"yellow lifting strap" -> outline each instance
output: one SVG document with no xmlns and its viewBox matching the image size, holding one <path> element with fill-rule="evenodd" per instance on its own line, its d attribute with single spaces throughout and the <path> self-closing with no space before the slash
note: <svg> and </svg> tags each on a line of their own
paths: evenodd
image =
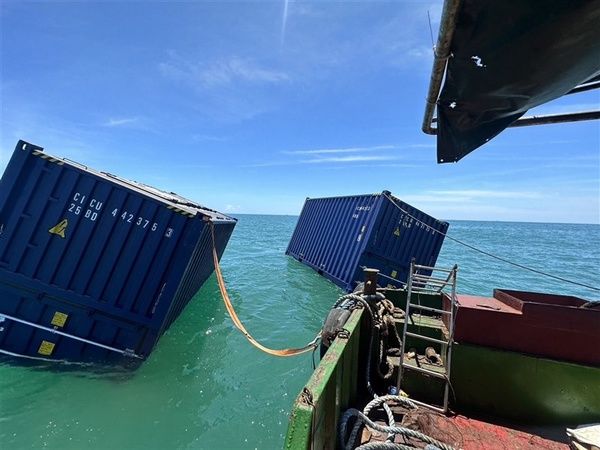
<svg viewBox="0 0 600 450">
<path fill-rule="evenodd" d="M 214 225 L 212 221 L 209 221 L 213 245 L 213 252 L 214 264 L 220 290 L 227 310 L 237 328 L 240 330 L 253 345 L 267 353 L 277 356 L 292 356 L 301 354 L 316 349 L 318 345 L 316 342 L 320 336 L 319 334 L 313 341 L 303 348 L 288 349 L 278 350 L 270 349 L 262 345 L 253 338 L 247 331 L 238 317 L 229 298 L 219 265 L 214 232 Z"/>
</svg>

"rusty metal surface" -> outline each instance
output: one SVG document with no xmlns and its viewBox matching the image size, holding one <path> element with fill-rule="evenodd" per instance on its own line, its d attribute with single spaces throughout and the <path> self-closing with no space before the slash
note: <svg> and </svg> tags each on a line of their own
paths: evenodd
<svg viewBox="0 0 600 450">
<path fill-rule="evenodd" d="M 355 400 L 359 376 L 356 364 L 359 360 L 361 328 L 361 322 L 364 315 L 364 309 L 355 309 L 343 328 L 349 332 L 338 336 L 329 348 L 294 404 L 287 432 L 285 444 L 286 449 L 295 450 L 316 449 L 323 450 L 336 448 L 337 427 L 342 413 Z"/>
<path fill-rule="evenodd" d="M 417 431 L 457 449 L 471 450 L 565 450 L 569 448 L 565 431 L 563 427 L 532 427 L 526 428 L 513 425 L 494 423 L 461 415 L 446 416 L 424 408 L 409 410 L 401 406 L 394 406 L 392 409 L 399 425 Z M 385 441 L 387 434 L 371 430 L 364 430 L 358 445 Z M 413 445 L 417 448 L 424 448 L 425 444 L 415 439 L 407 438 L 408 444 Z M 385 426 L 386 424 L 382 417 L 375 421 L 380 425 Z M 400 443 L 404 440 L 396 437 L 396 442 Z"/>
</svg>

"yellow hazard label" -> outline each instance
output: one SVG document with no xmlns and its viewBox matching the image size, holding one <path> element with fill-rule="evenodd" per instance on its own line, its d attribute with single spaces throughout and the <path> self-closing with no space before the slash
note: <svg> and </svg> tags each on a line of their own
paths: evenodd
<svg viewBox="0 0 600 450">
<path fill-rule="evenodd" d="M 391 275 L 392 278 L 396 278 L 397 275 L 397 271 L 396 270 L 392 270 Z"/>
<path fill-rule="evenodd" d="M 47 341 L 42 341 L 42 342 L 38 350 L 38 353 L 46 356 L 51 355 L 55 346 L 55 344 Z"/>
<path fill-rule="evenodd" d="M 400 236 L 400 230 L 398 226 L 397 228 L 394 232 L 394 235 L 399 236 Z"/>
<path fill-rule="evenodd" d="M 195 215 L 192 213 L 190 213 L 174 206 L 167 206 L 167 209 L 169 209 L 188 217 L 193 218 Z"/>
<path fill-rule="evenodd" d="M 56 312 L 53 317 L 52 321 L 51 322 L 52 325 L 60 327 L 64 327 L 66 321 L 68 317 L 68 315 L 60 312 Z"/>
<path fill-rule="evenodd" d="M 50 234 L 55 234 L 63 238 L 65 238 L 65 231 L 68 224 L 68 223 L 67 219 L 63 219 L 63 220 L 53 227 L 48 230 Z"/>
</svg>

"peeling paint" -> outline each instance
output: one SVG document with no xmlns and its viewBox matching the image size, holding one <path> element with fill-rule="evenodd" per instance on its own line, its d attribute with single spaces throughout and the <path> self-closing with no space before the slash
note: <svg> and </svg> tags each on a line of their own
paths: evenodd
<svg viewBox="0 0 600 450">
<path fill-rule="evenodd" d="M 477 67 L 486 67 L 482 62 L 482 58 L 481 58 L 478 56 L 472 56 L 471 58 L 475 63 Z"/>
</svg>

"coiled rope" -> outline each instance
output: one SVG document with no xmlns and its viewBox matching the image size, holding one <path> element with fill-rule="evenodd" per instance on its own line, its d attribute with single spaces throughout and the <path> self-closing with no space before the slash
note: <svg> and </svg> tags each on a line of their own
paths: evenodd
<svg viewBox="0 0 600 450">
<path fill-rule="evenodd" d="M 349 300 L 353 301 L 358 305 L 364 306 L 370 315 L 371 321 L 371 328 L 365 374 L 367 388 L 374 399 L 366 405 L 362 412 L 353 408 L 348 409 L 341 418 L 338 436 L 340 446 L 345 450 L 350 450 L 355 443 L 362 424 L 372 429 L 389 434 L 385 442 L 379 442 L 363 444 L 356 450 L 407 450 L 413 448 L 403 444 L 393 442 L 396 435 L 411 437 L 432 445 L 438 450 L 454 450 L 454 448 L 416 431 L 403 427 L 396 427 L 393 413 L 387 402 L 392 401 L 402 404 L 412 409 L 419 409 L 411 400 L 399 395 L 392 395 L 378 396 L 371 383 L 371 366 L 373 343 L 376 327 L 386 326 L 384 318 L 390 311 L 386 311 L 386 308 L 377 308 L 367 300 L 375 300 L 379 303 L 389 301 L 380 293 L 370 296 L 358 295 L 357 292 L 340 297 L 333 307 L 335 307 L 345 301 Z M 377 425 L 368 418 L 371 409 L 377 406 L 382 406 L 387 416 L 389 426 Z M 357 418 L 348 436 L 348 422 L 351 417 Z M 382 373 L 378 369 L 378 373 L 384 380 L 388 377 Z M 380 352 L 379 358 L 383 356 Z"/>
<path fill-rule="evenodd" d="M 383 322 L 376 309 L 369 303 L 365 297 L 370 297 L 372 296 L 362 296 L 355 293 L 351 293 L 341 297 L 335 304 L 334 307 L 338 306 L 342 301 L 351 300 L 361 305 L 367 310 L 370 315 L 371 330 L 369 342 L 366 369 L 366 380 L 367 388 L 370 393 L 375 399 L 379 398 L 372 386 L 370 378 L 373 343 L 373 338 L 375 334 L 375 330 L 376 326 L 380 326 Z M 395 422 L 393 413 L 387 404 L 383 402 L 383 408 L 387 415 L 389 426 L 394 428 Z M 354 426 L 350 436 L 347 442 L 354 442 L 359 431 L 361 422 L 357 421 Z M 340 442 L 344 442 L 342 436 L 345 436 L 345 423 L 342 418 L 341 426 L 344 430 L 343 435 L 340 429 Z M 373 296 L 379 301 L 386 300 L 382 294 L 378 293 Z M 389 433 L 387 440 L 392 443 L 394 438 L 394 433 Z M 378 366 L 378 373 L 384 378 L 380 371 Z M 380 359 L 384 356 L 380 353 Z"/>
<path fill-rule="evenodd" d="M 381 404 L 386 405 L 388 401 L 399 402 L 412 409 L 417 409 L 417 406 L 409 400 L 400 396 L 394 395 L 387 395 L 375 399 L 368 404 L 364 409 L 364 413 L 354 408 L 349 409 L 343 414 L 339 433 L 340 441 L 346 450 L 352 448 L 355 436 L 353 432 L 348 440 L 345 439 L 346 433 L 346 424 L 351 417 L 356 417 L 357 423 L 363 423 L 372 429 L 381 432 L 413 438 L 429 444 L 433 445 L 441 450 L 454 450 L 453 447 L 432 438 L 422 433 L 404 427 L 388 426 L 378 425 L 368 418 L 368 414 L 372 408 Z M 359 446 L 356 450 L 377 449 L 403 449 L 415 448 L 400 444 L 387 442 L 385 443 L 370 443 Z"/>
<path fill-rule="evenodd" d="M 388 434 L 386 442 L 373 442 L 362 445 L 356 450 L 384 450 L 388 449 L 399 450 L 415 449 L 401 443 L 394 443 L 394 436 L 400 435 L 414 438 L 434 446 L 433 448 L 441 450 L 454 450 L 453 448 L 428 436 L 408 428 L 396 426 L 393 412 L 387 402 L 392 401 L 402 404 L 412 409 L 418 409 L 416 405 L 407 398 L 397 395 L 386 395 L 379 397 L 375 392 L 371 383 L 371 364 L 373 345 L 373 338 L 375 334 L 375 328 L 386 325 L 385 316 L 392 313 L 385 308 L 378 308 L 366 300 L 376 300 L 378 304 L 388 301 L 385 296 L 379 293 L 371 296 L 360 295 L 353 293 L 341 297 L 334 305 L 335 307 L 344 301 L 351 300 L 365 307 L 371 317 L 371 332 L 369 343 L 365 376 L 368 390 L 373 398 L 362 411 L 352 408 L 347 410 L 341 417 L 338 437 L 341 447 L 347 450 L 351 449 L 355 442 L 362 424 L 368 427 Z M 371 409 L 377 406 L 382 406 L 388 418 L 388 426 L 377 425 L 367 417 Z M 351 417 L 357 418 L 348 436 L 348 422 Z M 384 379 L 388 377 L 378 371 L 379 375 Z M 382 358 L 382 353 L 378 356 Z"/>
<path fill-rule="evenodd" d="M 277 356 L 293 356 L 315 350 L 318 346 L 318 341 L 320 338 L 320 333 L 316 336 L 314 340 L 309 343 L 304 347 L 300 348 L 285 349 L 279 350 L 267 348 L 254 339 L 248 332 L 238 317 L 229 298 L 220 268 L 216 246 L 214 231 L 214 223 L 209 220 L 213 246 L 213 255 L 215 271 L 217 277 L 220 290 L 225 306 L 233 322 L 236 326 L 246 337 L 252 345 L 269 354 Z"/>
<path fill-rule="evenodd" d="M 600 287 L 597 287 L 564 278 L 545 272 L 522 265 L 482 250 L 454 238 L 440 231 L 430 227 L 435 232 L 457 243 L 482 254 L 510 265 L 544 276 L 567 283 L 593 290 L 600 291 Z M 394 205 L 397 208 L 405 214 L 419 223 L 427 226 L 427 225 L 400 207 L 392 197 L 387 194 L 384 194 Z"/>
</svg>

